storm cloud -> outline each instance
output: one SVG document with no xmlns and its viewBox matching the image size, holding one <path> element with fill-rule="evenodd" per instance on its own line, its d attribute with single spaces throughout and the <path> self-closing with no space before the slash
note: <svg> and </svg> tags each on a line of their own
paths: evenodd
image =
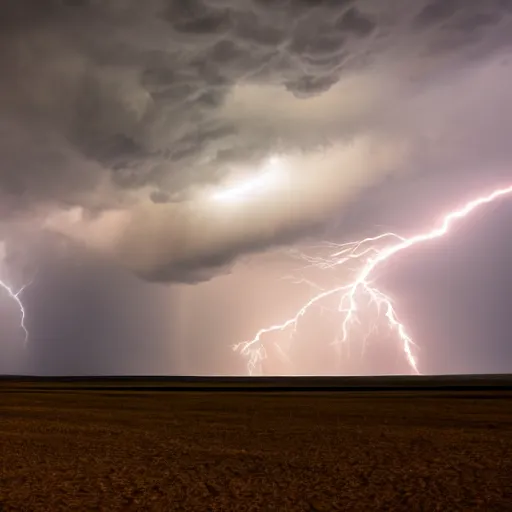
<svg viewBox="0 0 512 512">
<path fill-rule="evenodd" d="M 429 176 L 437 173 L 470 183 L 503 168 L 512 156 L 507 134 L 512 130 L 512 73 L 507 53 L 510 42 L 511 4 L 503 0 L 410 2 L 346 1 L 185 0 L 181 1 L 11 0 L 4 2 L 0 25 L 0 155 L 0 201 L 4 222 L 33 219 L 34 225 L 57 232 L 119 262 L 149 280 L 196 282 L 225 270 L 243 254 L 287 243 L 312 233 L 356 201 L 363 204 L 388 177 Z M 226 186 L 233 174 L 251 176 L 276 154 L 283 158 L 288 168 L 288 186 L 268 197 L 227 208 L 209 200 L 208 193 Z"/>
</svg>

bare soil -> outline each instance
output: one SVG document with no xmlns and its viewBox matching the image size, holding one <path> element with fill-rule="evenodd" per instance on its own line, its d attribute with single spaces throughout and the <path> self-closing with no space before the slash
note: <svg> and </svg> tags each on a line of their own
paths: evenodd
<svg viewBox="0 0 512 512">
<path fill-rule="evenodd" d="M 304 393 L 137 391 L 68 389 L 8 386 L 0 388 L 0 511 L 10 511 L 239 511 L 443 511 L 512 511 L 512 393 L 504 391 L 427 392 L 421 391 Z"/>
</svg>

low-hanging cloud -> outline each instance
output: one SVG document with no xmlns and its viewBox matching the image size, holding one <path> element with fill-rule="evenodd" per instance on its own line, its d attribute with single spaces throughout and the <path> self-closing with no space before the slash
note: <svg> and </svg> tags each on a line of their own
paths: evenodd
<svg viewBox="0 0 512 512">
<path fill-rule="evenodd" d="M 510 42 L 510 10 L 506 2 L 417 2 L 339 1 L 190 0 L 180 1 L 11 0 L 5 3 L 0 28 L 0 57 L 4 68 L 0 76 L 0 153 L 0 195 L 4 219 L 32 216 L 37 223 L 108 255 L 147 279 L 181 281 L 203 280 L 235 261 L 238 255 L 287 242 L 308 233 L 354 197 L 364 201 L 366 187 L 379 184 L 389 174 L 447 172 L 461 177 L 504 164 L 512 156 L 507 136 L 512 126 L 510 80 L 512 74 L 505 50 Z M 225 185 L 234 172 L 251 175 L 272 155 L 283 155 L 289 170 L 289 184 L 268 197 L 227 208 L 208 200 L 208 191 Z"/>
</svg>

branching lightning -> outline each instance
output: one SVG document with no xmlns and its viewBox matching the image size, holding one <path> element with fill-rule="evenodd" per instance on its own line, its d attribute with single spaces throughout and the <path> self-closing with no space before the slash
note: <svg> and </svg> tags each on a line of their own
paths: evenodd
<svg viewBox="0 0 512 512">
<path fill-rule="evenodd" d="M 378 317 L 383 310 L 388 327 L 397 335 L 408 363 L 414 373 L 419 375 L 418 362 L 413 350 L 415 345 L 405 326 L 399 320 L 391 298 L 373 284 L 372 276 L 378 266 L 398 253 L 413 246 L 441 237 L 448 233 L 455 222 L 465 217 L 479 207 L 492 202 L 501 197 L 512 194 L 512 186 L 495 190 L 487 195 L 479 197 L 467 203 L 459 209 L 451 211 L 443 217 L 441 223 L 432 229 L 409 237 L 403 237 L 391 232 L 353 242 L 342 244 L 325 244 L 330 251 L 327 257 L 322 257 L 299 254 L 309 267 L 324 270 L 332 269 L 351 262 L 359 264 L 355 279 L 348 284 L 321 291 L 304 304 L 294 315 L 281 323 L 269 326 L 258 331 L 253 339 L 234 345 L 233 349 L 240 352 L 247 360 L 248 373 L 252 375 L 261 369 L 261 363 L 266 357 L 267 352 L 265 348 L 264 337 L 271 333 L 291 329 L 293 335 L 301 318 L 314 306 L 331 297 L 339 297 L 337 310 L 341 315 L 340 337 L 334 340 L 334 344 L 348 343 L 355 326 L 361 323 L 360 313 L 368 304 L 375 305 Z M 368 330 L 367 336 L 376 328 L 374 323 Z M 282 351 L 281 345 L 276 345 L 278 351 Z"/>
</svg>

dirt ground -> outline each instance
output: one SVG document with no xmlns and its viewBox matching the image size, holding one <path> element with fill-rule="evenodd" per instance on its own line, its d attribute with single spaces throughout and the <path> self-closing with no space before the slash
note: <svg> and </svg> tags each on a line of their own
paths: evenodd
<svg viewBox="0 0 512 512">
<path fill-rule="evenodd" d="M 233 511 L 443 511 L 512 511 L 512 392 L 386 392 L 290 393 L 154 392 L 59 390 L 38 391 L 29 387 L 20 390 L 0 389 L 0 510 L 5 511 Z"/>
</svg>

